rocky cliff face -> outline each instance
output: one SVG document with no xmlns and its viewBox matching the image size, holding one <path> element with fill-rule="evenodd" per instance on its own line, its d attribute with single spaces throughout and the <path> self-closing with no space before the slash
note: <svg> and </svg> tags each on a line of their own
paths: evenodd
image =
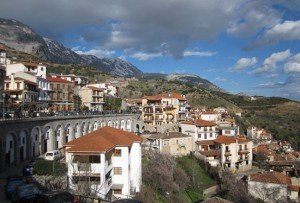
<svg viewBox="0 0 300 203">
<path fill-rule="evenodd" d="M 9 19 L 4 19 L 0 18 L 0 42 L 18 51 L 24 52 L 30 54 L 32 54 L 43 60 L 46 60 L 50 62 L 64 64 L 82 64 L 94 67 L 104 72 L 117 76 L 138 76 L 143 73 L 136 67 L 130 63 L 117 58 L 99 58 L 95 56 L 89 55 L 80 55 L 71 50 L 60 43 L 48 38 L 44 38 L 36 33 L 28 26 L 18 21 Z"/>
</svg>

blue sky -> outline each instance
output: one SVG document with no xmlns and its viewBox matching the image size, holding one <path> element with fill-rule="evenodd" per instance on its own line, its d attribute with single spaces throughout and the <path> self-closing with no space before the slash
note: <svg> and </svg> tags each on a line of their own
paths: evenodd
<svg viewBox="0 0 300 203">
<path fill-rule="evenodd" d="M 50 1 L 28 0 L 11 0 L 0 3 L 0 12 L 1 17 L 17 19 L 27 24 L 42 35 L 56 40 L 80 54 L 91 54 L 101 57 L 119 57 L 132 63 L 144 72 L 175 73 L 195 74 L 207 79 L 228 91 L 234 93 L 244 93 L 252 95 L 279 96 L 300 100 L 300 0 L 225 0 L 192 0 L 188 1 L 174 0 L 153 0 L 149 1 L 129 0 L 84 0 L 54 0 Z"/>
</svg>

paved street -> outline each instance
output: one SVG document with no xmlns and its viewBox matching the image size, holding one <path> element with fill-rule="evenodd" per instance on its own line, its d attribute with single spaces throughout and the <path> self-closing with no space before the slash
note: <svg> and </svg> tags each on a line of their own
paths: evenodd
<svg viewBox="0 0 300 203">
<path fill-rule="evenodd" d="M 22 176 L 22 170 L 23 166 L 27 163 L 22 163 L 24 164 L 20 164 L 17 166 L 13 166 L 9 168 L 5 171 L 1 173 L 0 174 L 0 203 L 5 203 L 10 202 L 10 201 L 6 199 L 4 191 L 4 187 L 6 183 L 6 179 L 7 177 L 16 176 Z"/>
</svg>

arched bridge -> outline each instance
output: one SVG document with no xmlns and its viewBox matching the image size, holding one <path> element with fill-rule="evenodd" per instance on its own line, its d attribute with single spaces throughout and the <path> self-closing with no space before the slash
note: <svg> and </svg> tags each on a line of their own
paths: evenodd
<svg viewBox="0 0 300 203">
<path fill-rule="evenodd" d="M 1 154 L 0 171 L 1 171 L 6 167 L 11 166 L 40 155 L 48 151 L 62 148 L 65 143 L 72 140 L 80 137 L 86 134 L 104 126 L 109 126 L 136 133 L 142 132 L 143 128 L 143 122 L 139 120 L 139 114 L 111 114 L 109 115 L 92 115 L 78 116 L 56 117 L 35 118 L 20 120 L 16 120 L 0 121 L 0 150 Z"/>
</svg>

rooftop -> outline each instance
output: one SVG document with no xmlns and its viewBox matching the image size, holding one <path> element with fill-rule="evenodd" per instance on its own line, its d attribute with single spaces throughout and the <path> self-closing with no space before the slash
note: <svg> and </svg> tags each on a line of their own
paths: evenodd
<svg viewBox="0 0 300 203">
<path fill-rule="evenodd" d="M 149 137 L 149 139 L 160 139 L 158 138 L 165 139 L 178 138 L 187 137 L 191 137 L 191 136 L 183 134 L 184 133 L 176 132 L 169 132 L 171 133 L 167 133 L 161 134 L 162 133 L 156 134 L 154 134 Z"/>
<path fill-rule="evenodd" d="M 279 184 L 283 184 L 287 185 L 291 184 L 291 178 L 282 173 L 276 172 L 265 172 L 263 173 L 251 174 L 249 177 L 249 181 L 253 181 L 267 183 Z"/>
<path fill-rule="evenodd" d="M 71 141 L 65 144 L 66 147 L 71 147 L 66 150 L 68 152 L 92 153 L 102 153 L 108 151 L 113 148 L 117 146 L 124 146 L 128 147 L 132 145 L 134 141 L 135 142 L 141 142 L 142 138 L 130 132 L 128 132 L 118 129 L 106 126 L 77 139 Z"/>
<path fill-rule="evenodd" d="M 142 98 L 145 99 L 154 101 L 158 101 L 161 100 L 165 98 L 174 98 L 182 101 L 186 101 L 186 99 L 181 95 L 177 93 L 163 93 L 161 94 L 160 94 L 152 96 L 146 96 Z"/>
<path fill-rule="evenodd" d="M 67 80 L 61 78 L 55 77 L 51 77 L 47 76 L 47 81 L 51 82 L 62 83 L 68 83 L 72 84 L 74 83 Z"/>
<path fill-rule="evenodd" d="M 221 144 L 229 144 L 238 142 L 239 143 L 244 143 L 251 142 L 244 136 L 238 136 L 236 137 L 223 135 L 219 135 L 215 140 L 216 143 Z"/>
</svg>

